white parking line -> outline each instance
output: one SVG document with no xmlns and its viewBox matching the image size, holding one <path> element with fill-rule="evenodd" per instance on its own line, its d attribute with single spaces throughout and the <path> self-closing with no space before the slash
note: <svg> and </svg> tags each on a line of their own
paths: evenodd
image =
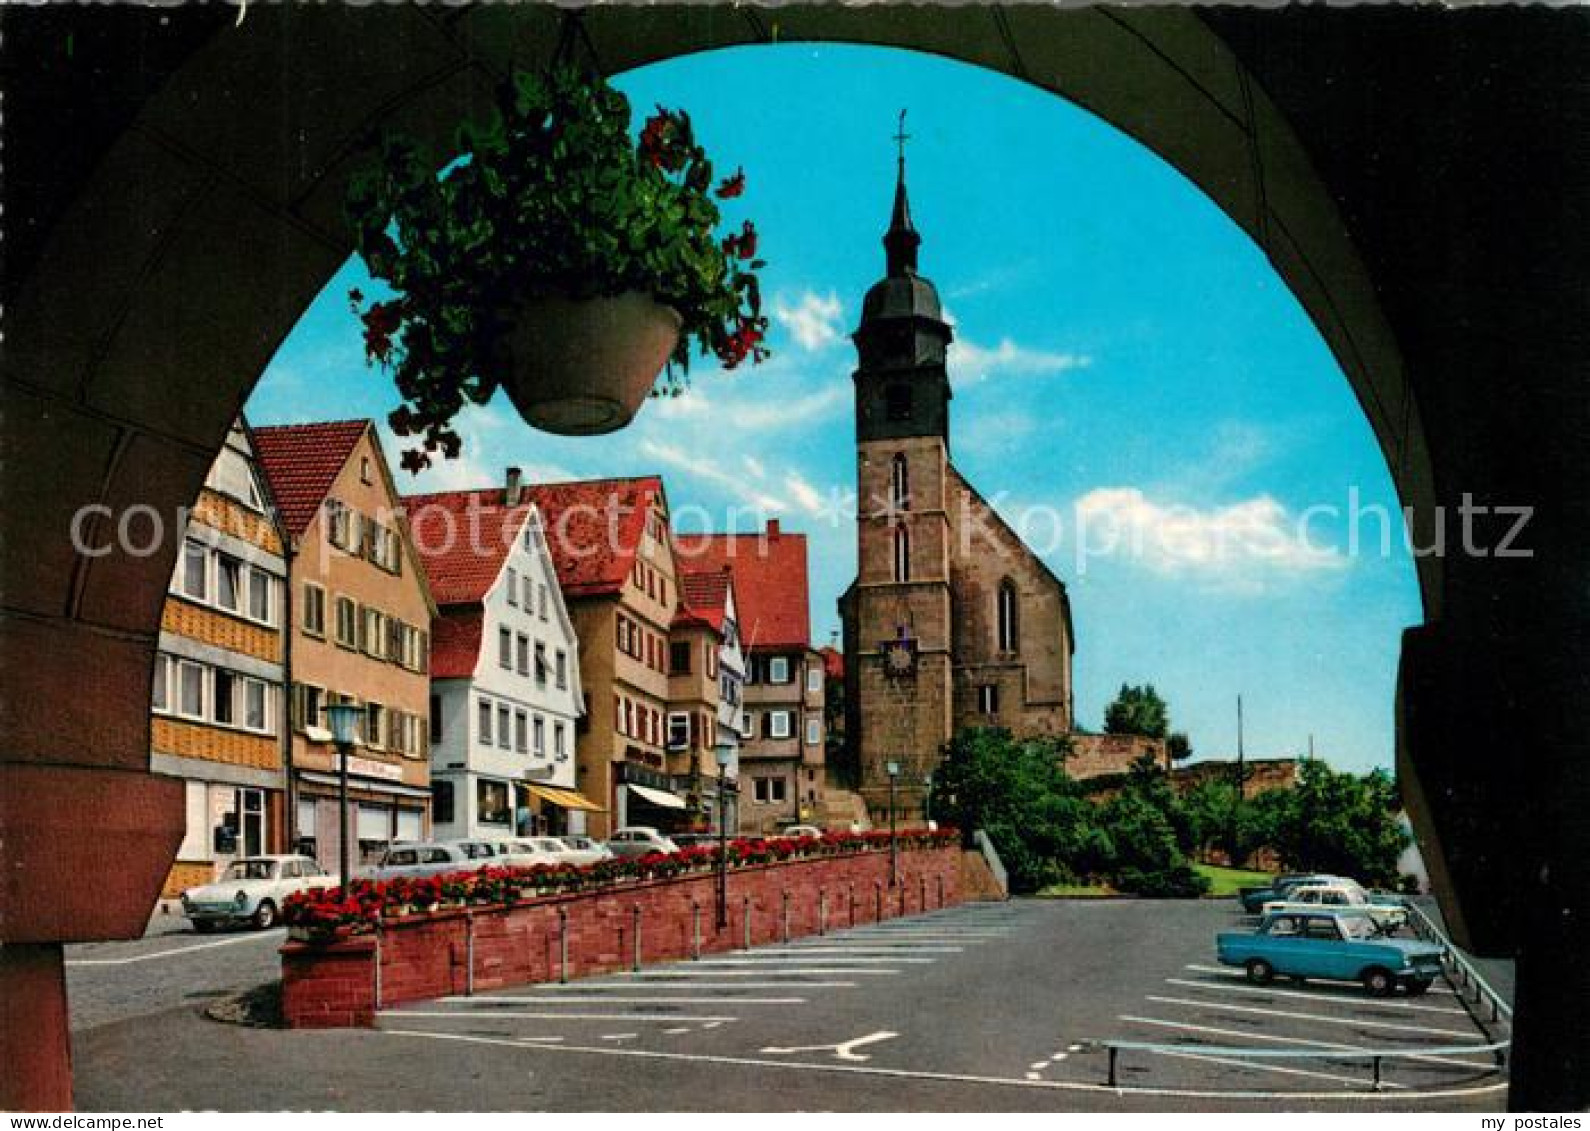
<svg viewBox="0 0 1590 1131">
<path fill-rule="evenodd" d="M 1196 972 L 1214 974 L 1233 979 L 1246 979 L 1244 970 L 1225 967 L 1194 964 L 1186 964 L 1185 969 Z M 1312 979 L 1319 984 L 1334 987 L 1353 987 L 1361 989 L 1360 983 L 1330 979 Z M 1456 996 L 1455 991 L 1448 987 L 1439 985 L 1432 985 L 1426 992 L 1432 994 L 1441 994 Z"/>
<path fill-rule="evenodd" d="M 1164 1004 L 1171 1004 L 1224 1011 L 1285 1018 L 1319 1023 L 1412 1032 L 1430 1035 L 1472 1038 L 1474 1032 L 1435 1028 L 1426 1026 L 1392 1022 L 1363 1020 L 1316 1014 L 1286 1011 L 1247 1006 L 1233 1005 L 1217 1001 L 1146 995 L 1146 1000 Z"/>
<path fill-rule="evenodd" d="M 1394 1097 L 1370 1091 L 1357 1092 L 1241 1091 L 1124 1086 L 1111 1087 L 1074 1081 L 1030 1080 L 963 1073 L 941 1073 L 867 1065 L 805 1062 L 638 1049 L 565 1045 L 536 1046 L 535 1051 L 569 1053 L 749 1067 L 776 1070 L 875 1076 L 897 1079 L 966 1083 L 1104 1094 L 1216 1099 L 1341 1101 L 1350 1103 L 1383 1102 L 1396 1097 L 1413 1103 L 1485 1095 L 1506 1089 L 1506 1081 L 1452 1089 L 1403 1091 Z M 393 1036 L 523 1049 L 531 1048 L 511 1038 L 412 1030 L 386 1029 L 379 1032 Z"/>
<path fill-rule="evenodd" d="M 701 967 L 718 967 L 725 966 L 742 968 L 760 966 L 799 968 L 813 965 L 813 958 L 775 956 L 770 958 L 739 957 L 716 959 L 704 959 L 691 965 Z M 874 964 L 904 963 L 909 964 L 932 964 L 939 959 L 909 955 L 892 956 L 859 954 L 814 956 L 819 963 Z"/>
<path fill-rule="evenodd" d="M 1235 1037 L 1263 1042 L 1289 1044 L 1330 1051 L 1355 1051 L 1358 1046 L 1226 1028 L 1121 1014 L 1118 1019 L 1127 1023 L 1201 1033 L 1224 1037 Z M 1420 1055 L 1416 1057 L 1400 1057 L 1396 1058 L 1472 1068 L 1493 1069 L 1494 1061 L 1477 1062 L 1448 1057 Z"/>
<path fill-rule="evenodd" d="M 280 932 L 261 932 L 263 933 L 200 943 L 185 947 L 169 949 L 119 958 L 76 958 L 64 960 L 67 967 L 88 967 L 117 966 L 178 956 L 193 952 L 250 942 L 266 941 L 280 943 L 283 937 Z"/>
<path fill-rule="evenodd" d="M 871 955 L 885 957 L 892 957 L 903 954 L 930 954 L 943 955 L 963 953 L 965 948 L 957 946 L 937 945 L 891 946 L 868 945 L 814 945 L 797 947 L 769 948 L 752 951 L 738 951 L 733 953 L 743 957 L 772 956 L 777 957 L 822 955 L 859 956 Z"/>
<path fill-rule="evenodd" d="M 1307 999 L 1321 1004 L 1332 1003 L 1348 1004 L 1355 1008 L 1373 1008 L 1392 1007 L 1416 1011 L 1462 1016 L 1468 1016 L 1465 1010 L 1387 998 L 1371 998 L 1361 995 L 1352 998 L 1345 995 L 1323 995 L 1303 990 L 1294 990 L 1245 984 L 1218 984 L 1187 979 L 1166 978 L 1167 984 L 1206 990 L 1252 995 L 1256 994 Z"/>
<path fill-rule="evenodd" d="M 707 982 L 683 979 L 661 979 L 663 986 L 673 982 L 681 989 L 695 990 L 702 989 L 734 990 L 751 988 L 761 989 L 853 988 L 858 984 L 852 981 L 809 981 Z M 634 989 L 638 987 L 635 981 L 623 982 L 587 982 L 564 984 L 542 984 L 538 989 L 560 991 L 565 995 L 585 990 Z"/>
<path fill-rule="evenodd" d="M 711 1029 L 739 1019 L 731 1016 L 691 1016 L 670 1014 L 620 1013 L 579 1013 L 495 1009 L 491 1010 L 449 1011 L 392 1011 L 379 1014 L 383 1018 L 418 1018 L 438 1020 L 518 1019 L 572 1021 L 643 1021 L 676 1024 L 681 1022 L 700 1023 Z"/>
<path fill-rule="evenodd" d="M 702 998 L 682 997 L 653 997 L 622 995 L 591 994 L 583 998 L 572 995 L 551 997 L 503 996 L 446 997 L 437 1000 L 446 1004 L 465 1004 L 469 1003 L 546 1005 L 615 1003 L 620 1004 L 668 1004 L 701 1005 L 731 1003 L 737 1005 L 790 1005 L 805 1004 L 808 999 L 799 997 L 748 998 L 716 996 Z"/>
<path fill-rule="evenodd" d="M 802 977 L 817 976 L 883 976 L 899 974 L 898 970 L 889 968 L 825 966 L 784 969 L 764 965 L 742 969 L 681 969 L 645 970 L 625 975 L 631 982 L 685 980 L 705 977 L 720 978 Z"/>
</svg>

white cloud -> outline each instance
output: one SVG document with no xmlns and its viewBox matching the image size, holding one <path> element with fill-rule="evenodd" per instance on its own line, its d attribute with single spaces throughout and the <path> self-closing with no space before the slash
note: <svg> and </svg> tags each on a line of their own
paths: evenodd
<svg viewBox="0 0 1590 1131">
<path fill-rule="evenodd" d="M 766 474 L 765 465 L 757 458 L 748 454 L 742 455 L 742 461 L 748 472 L 753 476 L 759 479 L 765 478 Z"/>
<path fill-rule="evenodd" d="M 785 486 L 798 506 L 814 517 L 819 517 L 825 514 L 828 509 L 827 503 L 823 495 L 803 477 L 797 472 L 791 471 L 784 478 Z"/>
<path fill-rule="evenodd" d="M 1191 580 L 1219 589 L 1256 593 L 1274 582 L 1340 570 L 1348 563 L 1342 553 L 1311 538 L 1307 522 L 1292 514 L 1272 496 L 1262 495 L 1227 505 L 1204 508 L 1152 500 L 1140 488 L 1104 486 L 1084 494 L 1074 505 L 1076 557 L 1080 564 L 1091 558 L 1126 558 L 1162 576 Z"/>
<path fill-rule="evenodd" d="M 1036 432 L 1040 425 L 1052 431 L 1060 426 L 1058 417 L 1047 417 L 1040 421 L 1034 414 L 1018 409 L 971 412 L 966 423 L 958 427 L 957 445 L 960 449 L 992 454 L 1004 452 L 1013 444 Z"/>
<path fill-rule="evenodd" d="M 801 427 L 830 416 L 849 404 L 849 388 L 837 379 L 814 386 L 801 382 L 789 367 L 773 368 L 773 361 L 740 377 L 714 375 L 695 383 L 681 395 L 644 407 L 642 420 L 674 424 L 695 423 L 708 431 L 715 438 L 730 432 L 765 432 Z"/>
<path fill-rule="evenodd" d="M 765 512 L 780 513 L 790 509 L 787 502 L 762 490 L 743 476 L 726 469 L 721 457 L 711 454 L 695 456 L 677 446 L 646 438 L 639 443 L 638 450 L 650 458 L 701 480 L 717 485 L 742 501 Z"/>
<path fill-rule="evenodd" d="M 827 348 L 841 339 L 842 302 L 832 289 L 824 296 L 807 289 L 794 301 L 782 293 L 776 297 L 773 306 L 774 317 L 803 349 L 813 352 Z"/>
<path fill-rule="evenodd" d="M 1046 376 L 1089 367 L 1093 358 L 1085 354 L 1034 349 L 1020 345 L 1008 337 L 1002 338 L 994 347 L 985 347 L 968 338 L 958 337 L 949 347 L 949 366 L 955 381 L 964 385 L 977 384 L 997 374 L 1020 376 Z"/>
</svg>

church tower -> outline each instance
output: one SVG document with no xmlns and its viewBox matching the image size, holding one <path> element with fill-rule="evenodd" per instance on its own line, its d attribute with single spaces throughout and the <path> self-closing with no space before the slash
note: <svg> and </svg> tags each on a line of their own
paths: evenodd
<svg viewBox="0 0 1590 1131">
<path fill-rule="evenodd" d="M 953 721 L 950 469 L 948 448 L 950 387 L 945 356 L 952 337 L 934 285 L 917 271 L 921 237 L 913 226 L 907 191 L 902 113 L 896 188 L 890 224 L 885 236 L 886 274 L 865 295 L 860 325 L 852 336 L 859 358 L 854 376 L 857 436 L 858 574 L 845 598 L 847 723 L 861 789 L 875 820 L 887 820 L 890 762 L 897 764 L 895 809 L 902 820 L 921 820 L 927 777 L 951 731 Z"/>
</svg>

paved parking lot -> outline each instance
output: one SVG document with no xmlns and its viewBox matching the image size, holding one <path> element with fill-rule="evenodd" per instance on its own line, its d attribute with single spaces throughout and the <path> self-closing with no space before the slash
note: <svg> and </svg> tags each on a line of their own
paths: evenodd
<svg viewBox="0 0 1590 1131">
<path fill-rule="evenodd" d="M 405 1005 L 382 1012 L 375 1032 L 303 1033 L 233 1029 L 197 1020 L 190 1011 L 100 1027 L 79 1041 L 80 1097 L 84 1108 L 260 1107 L 506 1110 L 536 1108 L 587 1110 L 1134 1110 L 1139 1109 L 1502 1110 L 1505 1084 L 1481 1054 L 1445 1055 L 1386 1068 L 1384 1091 L 1370 1091 L 1368 1066 L 1345 1057 L 1265 1064 L 1212 1052 L 1227 1046 L 1340 1052 L 1340 1045 L 1431 1049 L 1486 1040 L 1456 997 L 1439 985 L 1423 998 L 1368 1000 L 1356 986 L 1256 987 L 1213 963 L 1213 935 L 1241 918 L 1228 902 L 1020 902 L 974 905 L 773 946 L 611 976 Z M 1094 1043 L 1109 1039 L 1164 1042 L 1168 1053 L 1122 1053 L 1117 1090 L 1106 1087 L 1107 1059 Z M 127 1073 L 152 1039 L 171 1049 L 181 1068 Z"/>
</svg>

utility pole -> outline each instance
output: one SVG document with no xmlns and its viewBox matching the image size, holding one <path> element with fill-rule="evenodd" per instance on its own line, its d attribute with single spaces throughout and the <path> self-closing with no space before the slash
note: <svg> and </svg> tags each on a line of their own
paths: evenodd
<svg viewBox="0 0 1590 1131">
<path fill-rule="evenodd" d="M 1242 697 L 1240 692 L 1237 697 L 1237 752 L 1236 773 L 1237 795 L 1239 801 L 1245 798 L 1245 768 L 1243 712 Z"/>
<path fill-rule="evenodd" d="M 1235 792 L 1231 809 L 1229 833 L 1229 862 L 1232 867 L 1240 867 L 1243 861 L 1239 857 L 1238 833 L 1239 811 L 1245 792 L 1245 761 L 1242 698 L 1240 692 L 1237 697 L 1237 748 Z"/>
</svg>

